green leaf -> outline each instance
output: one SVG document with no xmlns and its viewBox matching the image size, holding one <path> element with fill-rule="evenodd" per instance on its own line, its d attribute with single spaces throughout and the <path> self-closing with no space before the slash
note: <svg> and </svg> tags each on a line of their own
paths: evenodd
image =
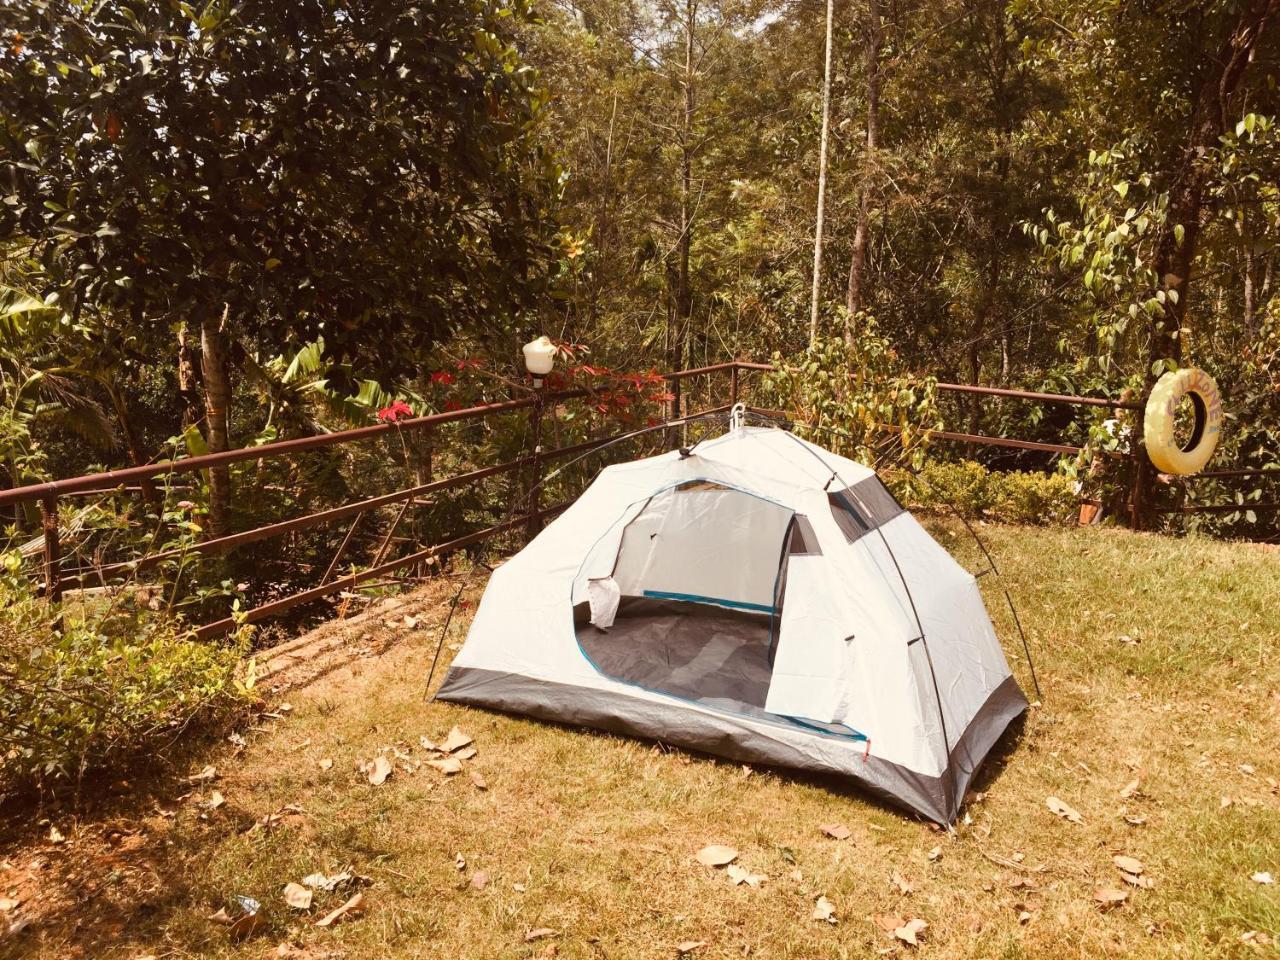
<svg viewBox="0 0 1280 960">
<path fill-rule="evenodd" d="M 1175 241 L 1178 246 L 1181 246 L 1184 240 L 1185 234 L 1185 227 L 1181 224 L 1175 224 L 1173 230 Z"/>
<path fill-rule="evenodd" d="M 1118 195 L 1122 199 L 1126 198 L 1129 188 L 1129 183 L 1126 181 L 1122 181 L 1113 185 L 1113 188 Z"/>
</svg>

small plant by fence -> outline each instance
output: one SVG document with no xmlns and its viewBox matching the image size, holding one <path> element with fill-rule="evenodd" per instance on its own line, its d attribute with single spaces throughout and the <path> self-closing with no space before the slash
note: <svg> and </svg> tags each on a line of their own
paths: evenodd
<svg viewBox="0 0 1280 960">
<path fill-rule="evenodd" d="M 651 418 L 643 429 L 580 437 L 602 423 L 586 414 L 600 398 L 589 389 L 537 389 L 512 399 L 353 429 L 54 481 L 0 492 L 0 508 L 38 507 L 42 533 L 22 551 L 39 592 L 56 603 L 74 591 L 79 595 L 133 586 L 149 602 L 173 603 L 177 581 L 194 565 L 270 540 L 278 545 L 263 562 L 285 562 L 298 536 L 322 531 L 332 547 L 324 564 L 310 563 L 288 580 L 292 590 L 272 592 L 224 581 L 207 590 L 192 622 L 196 638 L 210 639 L 333 595 L 422 576 L 441 557 L 488 541 L 528 537 L 569 504 L 602 465 L 605 447 L 613 460 L 675 445 L 679 432 L 708 428 L 711 416 L 728 412 L 736 402 L 762 396 L 758 375 L 774 371 L 770 364 L 735 361 L 660 375 L 668 386 L 663 417 Z M 357 460 L 357 471 L 415 480 L 393 491 L 355 498 L 216 537 L 205 537 L 191 501 L 179 498 L 184 489 L 197 489 L 210 469 L 251 464 L 240 485 L 259 483 L 253 492 L 268 497 L 273 466 L 298 476 L 307 454 L 338 454 Z M 76 523 L 84 508 L 69 506 L 94 496 L 147 502 L 157 531 L 142 542 L 98 532 L 86 537 Z M 1143 404 L 1131 401 L 938 382 L 939 393 L 1076 409 L 1101 408 L 1135 419 Z M 1082 445 L 935 429 L 928 434 L 933 442 L 995 448 L 1054 457 L 1081 455 Z M 516 455 L 488 464 L 458 453 L 458 448 L 477 448 L 496 422 L 518 418 Z M 507 508 L 455 510 L 451 525 L 413 525 L 411 515 L 426 510 L 440 513 L 493 480 L 505 485 L 488 491 L 484 500 Z M 1179 501 L 1159 508 L 1167 513 L 1239 511 L 1241 503 L 1193 504 Z M 1266 472 L 1227 469 L 1187 478 L 1187 487 L 1204 477 L 1222 482 Z M 1104 453 L 1132 470 L 1137 455 L 1122 449 Z M 433 476 L 448 448 L 457 471 L 443 477 Z M 753 412 L 785 419 L 789 413 L 752 405 Z M 389 512 L 389 518 L 377 529 L 370 519 Z M 143 588 L 143 575 L 150 573 L 160 582 Z M 1272 509 L 1278 504 L 1258 502 L 1249 509 Z M 380 444 L 383 455 L 370 455 L 367 448 Z M 544 483 L 550 470 L 557 482 Z"/>
</svg>

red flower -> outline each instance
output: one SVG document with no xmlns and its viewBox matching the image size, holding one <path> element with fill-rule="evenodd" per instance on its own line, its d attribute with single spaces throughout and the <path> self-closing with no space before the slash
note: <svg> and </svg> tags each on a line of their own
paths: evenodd
<svg viewBox="0 0 1280 960">
<path fill-rule="evenodd" d="M 445 371 L 437 371 L 432 374 L 430 379 L 434 383 L 446 385 L 454 383 L 456 379 L 454 375 Z"/>
<path fill-rule="evenodd" d="M 390 405 L 377 411 L 377 417 L 380 421 L 390 423 L 396 423 L 401 416 L 413 417 L 413 410 L 404 400 L 396 400 Z"/>
</svg>

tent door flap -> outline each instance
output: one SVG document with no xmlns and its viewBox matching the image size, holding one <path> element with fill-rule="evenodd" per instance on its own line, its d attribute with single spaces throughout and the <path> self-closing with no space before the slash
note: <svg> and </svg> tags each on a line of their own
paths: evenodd
<svg viewBox="0 0 1280 960">
<path fill-rule="evenodd" d="M 839 593 L 843 586 L 831 575 L 829 559 L 821 556 L 791 555 L 788 559 L 786 592 L 782 607 L 777 646 L 765 709 L 774 714 L 828 723 L 835 721 L 841 705 L 846 657 L 845 639 L 851 632 Z"/>
</svg>

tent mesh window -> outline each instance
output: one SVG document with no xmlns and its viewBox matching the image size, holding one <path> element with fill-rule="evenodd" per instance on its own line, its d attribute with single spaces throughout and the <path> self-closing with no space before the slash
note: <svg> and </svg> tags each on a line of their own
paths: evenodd
<svg viewBox="0 0 1280 960">
<path fill-rule="evenodd" d="M 877 477 L 869 477 L 848 488 L 828 493 L 828 500 L 833 517 L 848 541 L 852 543 L 906 511 Z"/>
</svg>

